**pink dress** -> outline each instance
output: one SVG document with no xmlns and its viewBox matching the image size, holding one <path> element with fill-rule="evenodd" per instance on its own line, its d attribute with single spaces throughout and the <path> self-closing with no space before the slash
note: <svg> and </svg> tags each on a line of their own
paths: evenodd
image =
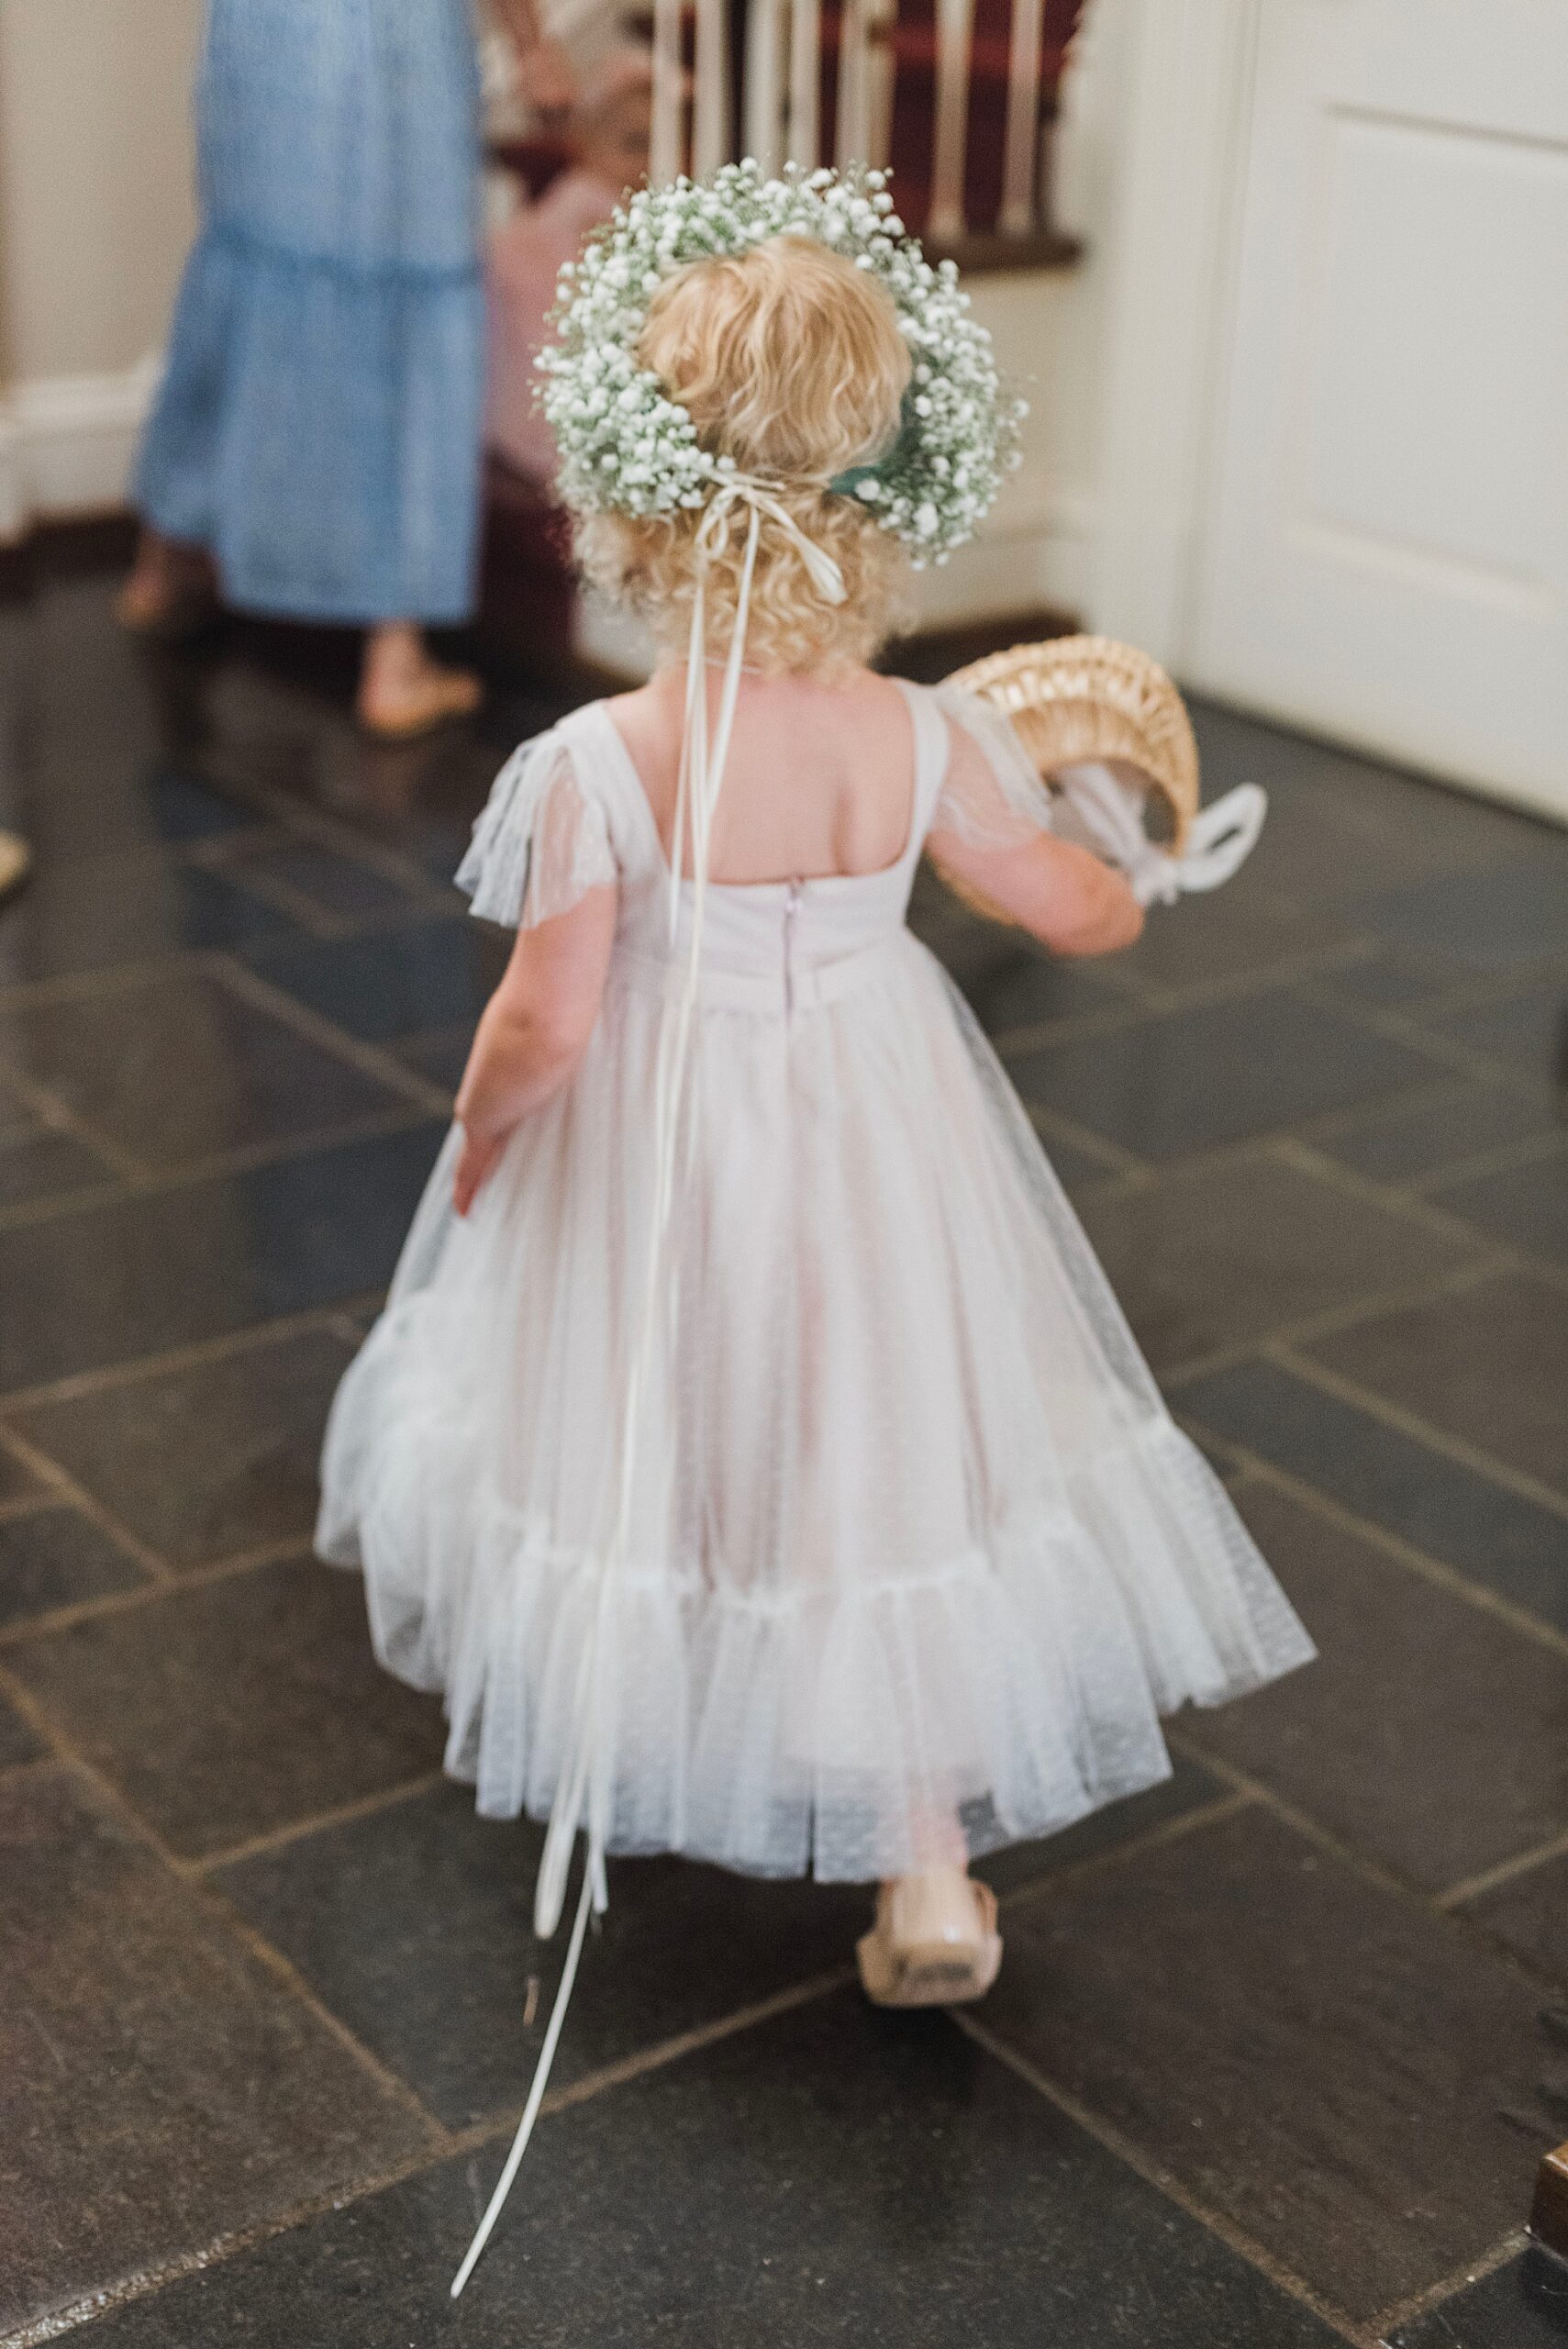
<svg viewBox="0 0 1568 2349">
<path fill-rule="evenodd" d="M 532 362 L 550 333 L 546 320 L 557 299 L 557 282 L 562 265 L 577 258 L 585 235 L 611 215 L 622 192 L 585 168 L 573 168 L 558 176 L 537 202 L 525 207 L 495 232 L 491 241 L 487 268 L 490 321 L 486 440 L 516 470 L 542 484 L 553 481 L 558 460 L 552 435 L 533 400 L 539 379 Z"/>
</svg>

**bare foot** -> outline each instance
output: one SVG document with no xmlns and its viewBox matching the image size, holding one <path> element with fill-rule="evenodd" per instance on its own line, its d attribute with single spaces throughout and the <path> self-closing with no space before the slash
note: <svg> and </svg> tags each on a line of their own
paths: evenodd
<svg viewBox="0 0 1568 2349">
<path fill-rule="evenodd" d="M 448 668 L 433 661 L 421 630 L 411 624 L 397 623 L 376 628 L 368 635 L 358 703 L 360 721 L 373 734 L 388 740 L 406 740 L 446 721 L 473 712 L 484 697 L 480 680 L 469 672 Z"/>
<path fill-rule="evenodd" d="M 143 529 L 134 565 L 116 605 L 121 624 L 134 632 L 153 635 L 178 635 L 199 628 L 211 615 L 218 599 L 213 560 L 205 549 L 172 541 L 150 529 Z"/>
<path fill-rule="evenodd" d="M 0 898 L 4 898 L 21 883 L 30 869 L 31 858 L 27 843 L 15 834 L 0 830 Z"/>
</svg>

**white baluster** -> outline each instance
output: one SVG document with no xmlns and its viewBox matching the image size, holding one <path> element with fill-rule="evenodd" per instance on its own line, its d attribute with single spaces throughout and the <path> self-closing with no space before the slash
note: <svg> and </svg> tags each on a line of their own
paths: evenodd
<svg viewBox="0 0 1568 2349">
<path fill-rule="evenodd" d="M 787 155 L 805 169 L 815 169 L 818 160 L 819 139 L 820 12 L 818 0 L 791 0 L 791 37 Z"/>
<path fill-rule="evenodd" d="M 865 0 L 843 0 L 840 24 L 840 54 L 838 83 L 836 160 L 840 167 L 871 162 L 869 116 L 869 57 Z"/>
<path fill-rule="evenodd" d="M 696 26 L 693 147 L 695 173 L 706 176 L 729 158 L 730 149 L 727 0 L 696 0 Z"/>
<path fill-rule="evenodd" d="M 867 130 L 866 160 L 873 165 L 885 166 L 891 159 L 893 110 L 895 73 L 895 57 L 893 42 L 898 0 L 863 0 L 867 50 L 866 83 Z"/>
<path fill-rule="evenodd" d="M 770 174 L 776 173 L 782 161 L 782 53 L 784 35 L 782 0 L 751 0 L 748 11 L 746 58 L 746 151 Z"/>
<path fill-rule="evenodd" d="M 936 118 L 931 200 L 927 234 L 934 240 L 951 240 L 962 231 L 973 8 L 972 0 L 938 0 L 937 30 Z"/>
<path fill-rule="evenodd" d="M 654 185 L 665 184 L 673 180 L 684 166 L 684 108 L 682 56 L 682 0 L 654 0 L 652 69 L 652 119 L 649 178 Z"/>
<path fill-rule="evenodd" d="M 1013 0 L 1002 199 L 998 223 L 1002 235 L 1025 238 L 1035 228 L 1037 217 L 1040 117 L 1040 51 L 1043 0 Z"/>
</svg>

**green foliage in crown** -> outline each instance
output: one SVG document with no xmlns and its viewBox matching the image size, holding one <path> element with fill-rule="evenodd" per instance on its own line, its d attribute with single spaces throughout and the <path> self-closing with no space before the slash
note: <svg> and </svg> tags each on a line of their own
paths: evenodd
<svg viewBox="0 0 1568 2349">
<path fill-rule="evenodd" d="M 766 179 L 754 161 L 724 166 L 710 179 L 637 191 L 590 239 L 580 261 L 562 271 L 555 318 L 559 340 L 539 354 L 543 408 L 561 451 L 561 491 L 575 507 L 645 517 L 701 507 L 735 464 L 699 447 L 693 418 L 635 357 L 651 297 L 664 278 L 693 261 L 740 254 L 779 235 L 806 236 L 851 259 L 887 288 L 911 351 L 913 375 L 895 446 L 831 485 L 860 500 L 907 546 L 917 566 L 940 562 L 970 539 L 1014 463 L 1024 404 L 1004 395 L 987 331 L 973 319 L 952 262 L 931 265 L 895 214 L 884 172 L 787 169 L 783 179 Z"/>
</svg>

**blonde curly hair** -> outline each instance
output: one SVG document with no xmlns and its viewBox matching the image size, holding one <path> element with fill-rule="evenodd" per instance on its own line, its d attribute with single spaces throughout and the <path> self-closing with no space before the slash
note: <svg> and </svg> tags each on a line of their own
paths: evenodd
<svg viewBox="0 0 1568 2349">
<path fill-rule="evenodd" d="M 692 262 L 663 282 L 651 301 L 637 355 L 693 417 L 702 446 L 781 484 L 776 495 L 800 529 L 840 564 L 846 600 L 832 607 L 819 596 L 784 532 L 763 522 L 754 571 L 746 644 L 747 662 L 769 674 L 841 668 L 868 660 L 899 619 L 909 565 L 901 546 L 858 501 L 827 488 L 833 476 L 880 457 L 895 440 L 912 363 L 893 302 L 884 289 L 846 258 L 810 239 L 782 234 L 740 255 Z M 574 536 L 580 562 L 592 583 L 641 612 L 667 651 L 684 649 L 689 633 L 697 535 L 706 508 L 683 509 L 643 518 L 611 513 L 578 514 Z M 732 507 L 722 540 L 711 555 L 706 591 L 709 652 L 723 653 L 730 642 L 747 531 L 747 513 Z"/>
</svg>

